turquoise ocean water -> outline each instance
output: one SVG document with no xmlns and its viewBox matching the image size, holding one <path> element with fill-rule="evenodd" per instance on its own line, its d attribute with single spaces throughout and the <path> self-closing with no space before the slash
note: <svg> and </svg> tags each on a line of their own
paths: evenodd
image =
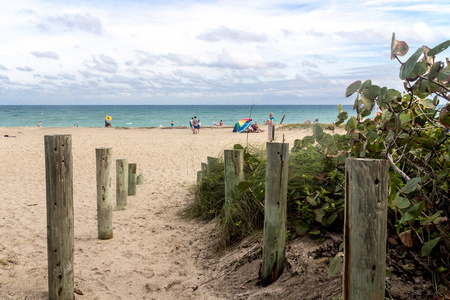
<svg viewBox="0 0 450 300">
<path fill-rule="evenodd" d="M 22 105 L 18 106 L 12 105 L 0 105 L 0 127 L 35 127 L 39 121 L 46 127 L 73 127 L 75 123 L 80 127 L 103 127 L 106 115 L 111 116 L 113 127 L 149 127 L 170 126 L 172 119 L 176 126 L 187 126 L 191 117 L 196 116 L 201 122 L 202 126 L 211 126 L 223 120 L 224 125 L 233 125 L 241 119 L 250 117 L 255 121 L 262 123 L 268 118 L 271 111 L 276 118 L 275 124 L 279 123 L 285 114 L 285 118 L 282 124 L 303 123 L 308 119 L 312 121 L 318 118 L 320 123 L 331 123 L 335 121 L 338 114 L 337 105 L 256 105 L 251 109 L 251 105 L 116 105 L 106 106 L 102 105 L 56 106 Z M 343 109 L 351 115 L 355 115 L 351 105 L 344 105 Z"/>
</svg>

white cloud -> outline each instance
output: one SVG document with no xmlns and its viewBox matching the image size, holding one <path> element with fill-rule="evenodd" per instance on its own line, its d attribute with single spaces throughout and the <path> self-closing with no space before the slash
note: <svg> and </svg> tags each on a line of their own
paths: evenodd
<svg viewBox="0 0 450 300">
<path fill-rule="evenodd" d="M 30 53 L 38 58 L 45 58 L 58 60 L 59 56 L 59 55 L 52 51 L 50 51 L 42 52 L 34 51 Z"/>
<path fill-rule="evenodd" d="M 86 103 L 92 104 L 93 97 L 101 99 L 116 95 L 124 105 L 142 99 L 174 103 L 188 99 L 194 103 L 202 103 L 206 97 L 240 103 L 239 99 L 250 99 L 256 95 L 268 103 L 272 101 L 290 103 L 308 101 L 315 104 L 317 99 L 334 103 L 340 100 L 334 96 L 343 94 L 348 83 L 371 78 L 379 85 L 399 86 L 398 72 L 399 64 L 388 59 L 392 32 L 396 32 L 396 37 L 407 42 L 412 50 L 425 44 L 432 47 L 450 38 L 450 25 L 447 21 L 450 7 L 445 1 L 361 0 L 356 4 L 351 0 L 334 1 L 320 0 L 293 1 L 289 0 L 231 1 L 206 2 L 197 0 L 182 2 L 147 1 L 67 2 L 44 0 L 16 0 L 3 3 L 0 12 L 0 72 L 2 99 L 13 98 L 16 103 L 34 103 L 40 99 L 54 98 L 68 99 L 81 98 L 69 104 Z"/>
</svg>

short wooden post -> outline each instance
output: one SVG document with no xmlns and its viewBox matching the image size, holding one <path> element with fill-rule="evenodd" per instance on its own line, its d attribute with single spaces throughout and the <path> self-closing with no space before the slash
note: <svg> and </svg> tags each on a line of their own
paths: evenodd
<svg viewBox="0 0 450 300">
<path fill-rule="evenodd" d="M 74 274 L 73 269 L 74 251 L 74 219 L 73 196 L 73 171 L 72 148 L 72 139 L 71 135 L 44 136 L 45 153 L 46 195 L 47 226 L 48 279 L 49 299 L 74 299 Z"/>
<path fill-rule="evenodd" d="M 203 163 L 202 161 L 201 165 L 201 169 L 202 177 L 203 179 L 207 173 L 207 167 L 208 169 L 207 164 L 208 163 Z"/>
<path fill-rule="evenodd" d="M 346 163 L 345 221 L 344 228 L 344 272 L 343 291 L 345 300 L 367 299 L 372 300 L 385 300 L 385 291 L 387 212 L 388 186 L 388 174 L 389 166 L 387 161 L 383 160 L 347 158 Z"/>
<path fill-rule="evenodd" d="M 137 165 L 136 163 L 132 163 L 128 164 L 128 196 L 135 196 L 136 194 L 136 189 L 137 177 L 136 173 Z"/>
<path fill-rule="evenodd" d="M 209 157 L 208 155 L 207 160 L 207 173 L 208 173 L 211 171 L 211 167 L 215 164 L 217 163 L 218 159 L 215 157 Z"/>
<path fill-rule="evenodd" d="M 144 176 L 145 175 L 141 174 L 137 176 L 136 184 L 139 185 L 145 184 L 144 183 Z"/>
<path fill-rule="evenodd" d="M 235 149 L 233 150 L 224 150 L 224 172 L 225 180 L 224 178 L 225 190 L 225 208 L 230 205 L 231 201 L 234 197 L 236 193 L 237 187 L 240 182 L 244 180 L 244 174 L 243 170 L 244 164 L 244 150 L 240 149 Z"/>
<path fill-rule="evenodd" d="M 267 151 L 266 179 L 265 196 L 265 215 L 264 226 L 263 253 L 261 275 L 261 282 L 263 286 L 267 286 L 277 280 L 284 270 L 285 252 L 286 226 L 287 202 L 287 188 L 288 176 L 289 154 L 289 143 L 266 143 Z"/>
<path fill-rule="evenodd" d="M 203 172 L 199 171 L 197 173 L 197 184 L 200 184 L 202 180 L 202 173 Z"/>
<path fill-rule="evenodd" d="M 268 141 L 272 142 L 273 141 L 275 140 L 275 125 L 271 124 L 269 124 L 268 127 Z"/>
<path fill-rule="evenodd" d="M 112 148 L 96 148 L 96 161 L 97 183 L 97 210 L 98 232 L 98 238 L 104 240 L 113 238 L 113 233 L 112 216 L 113 212 L 112 195 Z"/>
<path fill-rule="evenodd" d="M 127 208 L 128 185 L 128 162 L 127 158 L 116 159 L 116 210 L 126 210 Z"/>
</svg>

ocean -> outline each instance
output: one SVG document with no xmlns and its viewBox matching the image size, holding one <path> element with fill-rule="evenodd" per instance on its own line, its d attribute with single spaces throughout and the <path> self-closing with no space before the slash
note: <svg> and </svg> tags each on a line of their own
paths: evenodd
<svg viewBox="0 0 450 300">
<path fill-rule="evenodd" d="M 248 105 L 111 105 L 107 106 L 99 105 L 0 105 L 0 127 L 35 127 L 39 121 L 43 127 L 104 127 L 105 117 L 110 115 L 112 127 L 148 127 L 171 126 L 172 120 L 175 126 L 188 126 L 191 118 L 195 116 L 200 120 L 202 126 L 212 126 L 222 120 L 224 125 L 233 125 L 241 119 L 250 118 L 259 123 L 263 123 L 268 119 L 271 112 L 276 116 L 275 124 L 279 124 L 284 115 L 283 124 L 303 123 L 307 120 L 313 121 L 318 119 L 320 123 L 334 123 L 338 114 L 337 105 L 256 105 L 252 107 Z M 343 109 L 351 116 L 356 114 L 351 105 L 344 105 Z"/>
</svg>

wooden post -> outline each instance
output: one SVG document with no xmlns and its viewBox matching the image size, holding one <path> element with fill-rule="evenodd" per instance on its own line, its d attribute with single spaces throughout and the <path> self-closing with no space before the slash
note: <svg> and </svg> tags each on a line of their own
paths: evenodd
<svg viewBox="0 0 450 300">
<path fill-rule="evenodd" d="M 216 162 L 217 164 L 218 159 L 215 157 L 209 157 L 208 155 L 207 160 L 207 172 L 208 174 L 211 170 L 211 168 Z"/>
<path fill-rule="evenodd" d="M 267 151 L 266 179 L 265 196 L 265 215 L 264 226 L 263 253 L 261 275 L 261 281 L 263 286 L 267 286 L 277 280 L 282 273 L 284 268 L 285 252 L 286 226 L 287 202 L 287 190 L 289 157 L 289 143 L 266 143 Z"/>
<path fill-rule="evenodd" d="M 73 269 L 74 251 L 74 220 L 73 197 L 73 171 L 72 148 L 72 139 L 71 135 L 44 136 L 45 153 L 46 195 L 47 226 L 48 279 L 49 299 L 74 299 L 74 274 Z"/>
<path fill-rule="evenodd" d="M 112 148 L 96 148 L 96 161 L 97 183 L 97 210 L 98 232 L 98 238 L 104 240 L 113 238 L 113 233 L 112 216 L 113 212 L 112 197 Z"/>
<path fill-rule="evenodd" d="M 224 150 L 224 157 L 225 195 L 225 209 L 230 205 L 230 201 L 235 197 L 237 186 L 240 182 L 244 180 L 244 174 L 243 170 L 244 164 L 244 150 L 240 149 L 235 149 L 233 150 Z"/>
<path fill-rule="evenodd" d="M 135 196 L 136 194 L 136 189 L 137 177 L 136 173 L 137 165 L 136 163 L 132 163 L 128 164 L 128 196 Z"/>
<path fill-rule="evenodd" d="M 202 179 L 202 173 L 203 172 L 199 171 L 197 173 L 197 184 L 201 184 L 200 183 Z"/>
<path fill-rule="evenodd" d="M 367 299 L 372 300 L 385 300 L 385 290 L 386 252 L 387 226 L 388 173 L 389 167 L 388 162 L 383 160 L 347 158 L 346 163 L 345 221 L 344 228 L 344 272 L 343 291 L 345 300 Z"/>
<path fill-rule="evenodd" d="M 136 184 L 138 185 L 142 185 L 144 182 L 144 176 L 145 175 L 141 174 L 137 176 Z"/>
<path fill-rule="evenodd" d="M 268 127 L 268 141 L 272 142 L 273 141 L 275 140 L 275 125 L 271 124 L 269 124 Z"/>
<path fill-rule="evenodd" d="M 116 159 L 116 210 L 126 210 L 127 208 L 128 185 L 128 161 L 126 158 Z"/>
</svg>

